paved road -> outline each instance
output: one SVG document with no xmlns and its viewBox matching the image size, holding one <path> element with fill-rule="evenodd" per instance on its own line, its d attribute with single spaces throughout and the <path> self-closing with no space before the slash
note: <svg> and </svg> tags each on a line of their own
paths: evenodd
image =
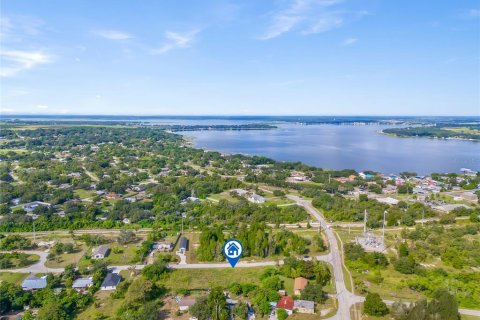
<svg viewBox="0 0 480 320">
<path fill-rule="evenodd" d="M 345 285 L 344 277 L 342 267 L 342 259 L 337 240 L 333 231 L 316 209 L 312 206 L 311 201 L 302 199 L 300 197 L 292 195 L 287 195 L 287 197 L 306 209 L 320 224 L 323 230 L 326 235 L 330 245 L 330 249 L 331 261 L 329 261 L 333 267 L 334 279 L 338 302 L 338 313 L 329 319 L 351 319 L 350 311 L 350 307 L 356 303 L 361 301 L 361 298 L 348 291 Z"/>
</svg>

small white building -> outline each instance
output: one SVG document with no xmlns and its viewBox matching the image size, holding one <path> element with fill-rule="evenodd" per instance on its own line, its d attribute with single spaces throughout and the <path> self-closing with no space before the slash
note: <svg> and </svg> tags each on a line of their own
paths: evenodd
<svg viewBox="0 0 480 320">
<path fill-rule="evenodd" d="M 177 302 L 179 306 L 179 310 L 182 311 L 186 311 L 192 306 L 196 303 L 196 298 L 192 297 L 183 297 L 185 298 L 177 299 Z"/>
</svg>

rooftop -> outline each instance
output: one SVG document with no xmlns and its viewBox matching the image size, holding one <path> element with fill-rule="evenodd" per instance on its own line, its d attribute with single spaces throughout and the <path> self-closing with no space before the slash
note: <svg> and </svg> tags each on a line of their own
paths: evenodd
<svg viewBox="0 0 480 320">
<path fill-rule="evenodd" d="M 86 288 L 92 285 L 93 285 L 93 279 L 91 278 L 80 278 L 76 280 L 75 280 L 72 285 L 72 288 Z"/>
<path fill-rule="evenodd" d="M 294 299 L 288 296 L 283 296 L 278 302 L 276 306 L 276 308 L 279 308 L 289 310 L 293 310 L 294 306 Z"/>
<path fill-rule="evenodd" d="M 305 278 L 301 277 L 296 277 L 294 281 L 294 290 L 302 290 L 307 286 L 308 282 L 309 281 Z"/>
<path fill-rule="evenodd" d="M 118 274 L 114 273 L 109 273 L 102 282 L 101 287 L 110 287 L 115 286 L 119 284 L 121 280 L 121 278 Z"/>
</svg>

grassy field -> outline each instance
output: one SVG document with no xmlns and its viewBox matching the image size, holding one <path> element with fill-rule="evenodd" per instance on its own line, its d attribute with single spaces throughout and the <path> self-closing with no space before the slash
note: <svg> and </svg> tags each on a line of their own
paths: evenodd
<svg viewBox="0 0 480 320">
<path fill-rule="evenodd" d="M 10 261 L 12 264 L 13 265 L 9 268 L 7 269 L 13 269 L 18 268 L 27 267 L 34 264 L 39 261 L 40 257 L 38 255 L 34 254 L 28 254 L 27 257 L 26 263 L 22 265 L 20 259 L 10 259 Z"/>
<path fill-rule="evenodd" d="M 24 149 L 0 149 L 0 154 L 7 154 L 8 152 L 21 153 L 27 153 L 28 151 Z"/>
<path fill-rule="evenodd" d="M 87 250 L 86 246 L 81 244 L 79 244 L 76 249 L 75 252 L 62 254 L 58 256 L 55 259 L 51 260 L 47 260 L 45 264 L 47 267 L 54 268 L 63 268 L 71 264 L 77 264 L 80 260 L 85 254 Z"/>
<path fill-rule="evenodd" d="M 140 245 L 140 243 L 135 244 L 130 244 L 127 246 L 115 245 L 111 245 L 110 248 L 111 248 L 110 253 L 105 260 L 108 265 L 128 265 L 132 263 L 136 255 L 136 251 Z"/>
<path fill-rule="evenodd" d="M 95 196 L 95 192 L 90 190 L 78 189 L 77 189 L 73 191 L 76 196 L 77 194 L 80 199 L 82 199 L 91 198 L 91 197 Z"/>
<path fill-rule="evenodd" d="M 409 276 L 396 271 L 390 263 L 388 266 L 381 271 L 381 275 L 384 279 L 382 283 L 377 284 L 369 280 L 373 276 L 368 273 L 359 273 L 354 270 L 350 270 L 355 281 L 360 281 L 366 285 L 369 291 L 376 292 L 380 294 L 384 299 L 399 300 L 397 299 L 410 300 L 417 300 L 423 298 L 423 295 L 416 291 L 412 290 L 408 287 L 406 282 Z M 344 244 L 354 240 L 355 236 L 361 235 L 362 231 L 358 229 L 345 229 L 341 230 L 337 230 L 338 235 L 340 236 Z M 396 238 L 394 234 L 386 235 L 386 240 L 387 246 L 392 245 Z M 352 289 L 348 281 L 346 281 L 347 289 Z M 346 280 L 349 278 L 345 270 L 344 275 Z"/>
<path fill-rule="evenodd" d="M 27 273 L 23 273 L 5 272 L 0 272 L 0 282 L 4 281 L 7 282 L 11 283 L 20 284 L 28 275 Z"/>
<path fill-rule="evenodd" d="M 106 316 L 113 317 L 121 306 L 124 300 L 120 299 L 114 299 L 110 297 L 110 296 L 113 291 L 98 291 L 95 295 L 95 302 L 92 304 L 85 310 L 78 315 L 77 319 L 83 319 L 87 320 L 94 319 L 107 319 L 107 317 L 103 318 L 100 316 Z"/>
<path fill-rule="evenodd" d="M 167 279 L 161 281 L 163 285 L 173 291 L 180 289 L 196 289 L 205 290 L 216 286 L 227 287 L 234 283 L 247 283 L 258 284 L 261 274 L 269 267 L 257 267 L 253 268 L 241 268 L 229 269 L 225 268 L 217 269 L 178 269 L 174 270 L 168 275 Z M 290 286 L 290 284 L 286 282 L 286 286 Z"/>
</svg>

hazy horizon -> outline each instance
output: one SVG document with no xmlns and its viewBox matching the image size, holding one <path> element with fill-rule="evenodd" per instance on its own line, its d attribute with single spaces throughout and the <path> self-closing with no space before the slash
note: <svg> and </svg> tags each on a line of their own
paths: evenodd
<svg viewBox="0 0 480 320">
<path fill-rule="evenodd" d="M 49 1 L 40 5 L 34 0 L 17 1 L 1 1 L 0 28 L 1 89 L 0 108 L 2 114 L 71 114 L 132 115 L 348 115 L 471 116 L 480 115 L 480 8 L 478 2 L 470 0 L 431 2 L 326 0 L 243 1 L 239 4 L 229 0 L 170 2 L 144 1 L 140 4 L 115 1 Z"/>
</svg>

